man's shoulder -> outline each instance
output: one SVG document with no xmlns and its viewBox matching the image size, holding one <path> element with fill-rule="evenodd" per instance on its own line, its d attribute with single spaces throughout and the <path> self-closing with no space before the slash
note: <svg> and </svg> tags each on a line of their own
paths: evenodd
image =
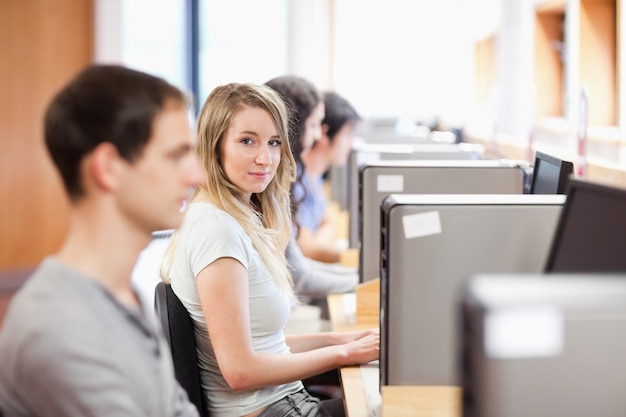
<svg viewBox="0 0 626 417">
<path fill-rule="evenodd" d="M 43 261 L 26 281 L 14 296 L 10 303 L 10 309 L 18 309 L 24 311 L 32 311 L 61 308 L 55 314 L 51 314 L 51 319 L 62 313 L 65 309 L 61 307 L 76 304 L 88 304 L 81 295 L 93 297 L 101 291 L 96 283 L 76 270 L 59 262 L 56 258 L 50 257 Z"/>
<path fill-rule="evenodd" d="M 57 337 L 61 343 L 67 333 L 76 333 L 98 327 L 98 306 L 104 302 L 105 295 L 97 284 L 68 267 L 62 265 L 53 259 L 47 259 L 40 265 L 11 299 L 4 320 L 0 340 L 12 339 L 11 343 L 20 344 L 31 344 L 36 339 L 52 340 Z"/>
</svg>

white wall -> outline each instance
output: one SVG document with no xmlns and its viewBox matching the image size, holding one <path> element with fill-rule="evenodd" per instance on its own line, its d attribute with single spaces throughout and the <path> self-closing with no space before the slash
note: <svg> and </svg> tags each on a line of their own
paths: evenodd
<svg viewBox="0 0 626 417">
<path fill-rule="evenodd" d="M 331 25 L 330 12 L 331 0 L 292 0 L 287 2 L 288 13 L 287 60 L 287 73 L 296 74 L 307 79 L 322 89 L 330 87 L 331 65 L 330 59 L 331 43 Z"/>
<path fill-rule="evenodd" d="M 122 0 L 95 0 L 94 12 L 95 40 L 95 61 L 101 63 L 114 63 L 118 64 L 122 62 L 122 33 L 121 29 L 122 23 Z"/>
<path fill-rule="evenodd" d="M 533 125 L 535 95 L 539 93 L 535 91 L 534 80 L 534 6 L 531 0 L 501 0 L 503 4 L 501 10 L 501 24 L 498 32 L 496 54 L 497 58 L 497 93 L 496 134 L 501 134 L 521 139 L 528 139 Z"/>
</svg>

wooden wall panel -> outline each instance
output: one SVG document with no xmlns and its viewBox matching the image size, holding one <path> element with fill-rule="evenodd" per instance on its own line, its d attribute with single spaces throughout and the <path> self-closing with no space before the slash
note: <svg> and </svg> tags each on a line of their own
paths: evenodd
<svg viewBox="0 0 626 417">
<path fill-rule="evenodd" d="M 561 61 L 561 54 L 557 47 L 558 44 L 564 42 L 563 25 L 564 14 L 557 11 L 537 13 L 535 23 L 535 59 L 534 66 L 535 88 L 535 116 L 542 116 L 560 117 L 564 115 L 562 103 L 563 91 L 563 65 Z"/>
<path fill-rule="evenodd" d="M 0 250 L 0 270 L 34 265 L 59 247 L 67 226 L 67 203 L 59 178 L 50 161 L 44 147 L 42 121 L 45 108 L 54 93 L 78 71 L 93 60 L 93 0 L 0 0 Z"/>
<path fill-rule="evenodd" d="M 616 125 L 616 64 L 617 60 L 616 45 L 616 0 L 580 0 L 580 86 L 587 86 L 589 94 L 589 108 L 588 121 L 589 125 L 609 126 Z"/>
<path fill-rule="evenodd" d="M 476 57 L 476 66 L 475 95 L 476 101 L 487 110 L 491 104 L 492 96 L 492 91 L 495 81 L 495 52 L 496 45 L 495 35 L 493 34 L 476 43 L 475 55 Z"/>
</svg>

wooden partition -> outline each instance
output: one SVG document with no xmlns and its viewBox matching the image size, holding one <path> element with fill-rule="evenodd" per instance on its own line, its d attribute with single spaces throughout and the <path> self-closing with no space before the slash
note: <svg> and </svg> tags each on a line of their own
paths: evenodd
<svg viewBox="0 0 626 417">
<path fill-rule="evenodd" d="M 59 178 L 50 161 L 44 147 L 42 118 L 47 104 L 55 92 L 79 70 L 93 60 L 93 0 L 0 0 L 0 139 L 0 266 L 1 271 L 32 266 L 57 249 L 67 228 L 67 203 Z"/>
</svg>

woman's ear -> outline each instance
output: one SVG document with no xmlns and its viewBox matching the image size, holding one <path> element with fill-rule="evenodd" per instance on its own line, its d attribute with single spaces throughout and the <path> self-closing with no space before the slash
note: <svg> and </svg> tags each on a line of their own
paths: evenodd
<svg viewBox="0 0 626 417">
<path fill-rule="evenodd" d="M 327 131 L 328 133 L 329 128 L 328 124 L 323 124 L 321 125 L 322 135 L 327 136 Z"/>
<path fill-rule="evenodd" d="M 93 185 L 106 192 L 114 191 L 119 186 L 124 160 L 120 157 L 119 153 L 114 145 L 108 142 L 104 142 L 95 147 L 87 161 L 89 165 L 88 169 L 89 177 Z"/>
<path fill-rule="evenodd" d="M 315 143 L 316 143 L 318 148 L 322 147 L 322 146 L 326 148 L 326 147 L 330 146 L 331 142 L 329 137 L 325 134 L 324 129 L 321 136 Z"/>
</svg>

